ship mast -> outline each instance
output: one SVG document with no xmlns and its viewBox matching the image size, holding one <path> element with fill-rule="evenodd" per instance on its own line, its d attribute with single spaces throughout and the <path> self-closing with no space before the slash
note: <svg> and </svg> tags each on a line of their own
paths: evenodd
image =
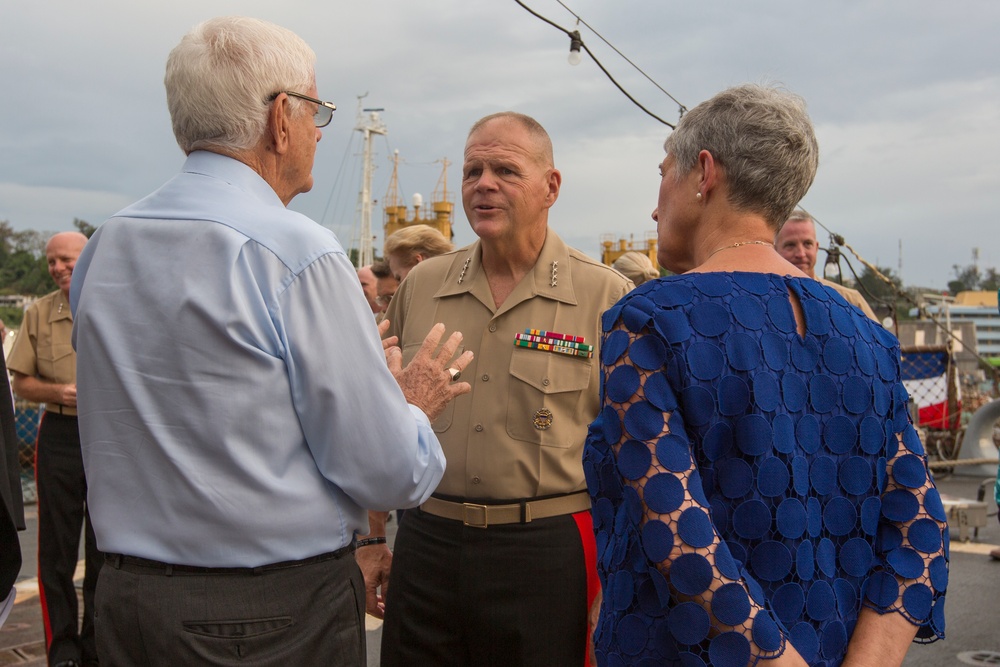
<svg viewBox="0 0 1000 667">
<path fill-rule="evenodd" d="M 372 207 L 371 187 L 374 170 L 372 143 L 372 137 L 376 134 L 384 135 L 388 132 L 385 125 L 381 120 L 378 113 L 385 109 L 379 108 L 361 108 L 361 101 L 367 94 L 358 97 L 359 114 L 357 124 L 354 130 L 362 132 L 364 140 L 364 167 L 362 188 L 359 198 L 360 217 L 361 221 L 358 260 L 358 267 L 370 265 L 374 259 L 372 227 L 371 229 Z"/>
</svg>

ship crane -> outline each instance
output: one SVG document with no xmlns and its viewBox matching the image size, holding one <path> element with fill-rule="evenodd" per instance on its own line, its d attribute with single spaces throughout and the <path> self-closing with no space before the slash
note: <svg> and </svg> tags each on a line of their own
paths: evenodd
<svg viewBox="0 0 1000 667">
<path fill-rule="evenodd" d="M 364 166 L 362 188 L 359 196 L 360 232 L 358 259 L 358 267 L 370 265 L 374 259 L 373 238 L 371 223 L 373 202 L 371 197 L 372 181 L 374 170 L 372 141 L 373 135 L 386 135 L 387 129 L 379 115 L 383 108 L 362 108 L 362 100 L 367 94 L 358 97 L 358 105 L 359 109 L 357 125 L 354 129 L 362 133 L 364 144 L 364 153 L 363 162 Z"/>
</svg>

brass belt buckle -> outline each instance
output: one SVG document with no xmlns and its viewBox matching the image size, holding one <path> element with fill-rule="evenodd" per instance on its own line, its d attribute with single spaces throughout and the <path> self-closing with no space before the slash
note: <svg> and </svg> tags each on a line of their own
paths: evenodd
<svg viewBox="0 0 1000 667">
<path fill-rule="evenodd" d="M 488 525 L 488 506 L 481 504 L 463 503 L 463 524 L 466 526 L 481 528 L 486 528 Z M 481 519 L 477 516 L 481 514 Z"/>
</svg>

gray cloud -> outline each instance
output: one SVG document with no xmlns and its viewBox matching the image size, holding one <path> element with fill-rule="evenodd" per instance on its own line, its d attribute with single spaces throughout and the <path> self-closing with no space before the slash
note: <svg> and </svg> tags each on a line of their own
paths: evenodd
<svg viewBox="0 0 1000 667">
<path fill-rule="evenodd" d="M 571 243 L 596 256 L 601 234 L 645 236 L 655 228 L 649 217 L 657 193 L 656 167 L 668 129 L 633 107 L 587 59 L 575 69 L 567 64 L 568 39 L 510 2 L 347 0 L 335 3 L 210 0 L 145 3 L 123 2 L 55 3 L 16 3 L 2 11 L 0 46 L 8 98 L 0 110 L 0 216 L 19 228 L 67 230 L 76 216 L 97 223 L 169 178 L 184 158 L 172 139 L 161 85 L 165 56 L 189 27 L 210 16 L 238 12 L 272 20 L 299 33 L 316 49 L 319 95 L 336 101 L 340 109 L 319 147 L 314 192 L 298 197 L 292 206 L 334 228 L 348 242 L 357 198 L 357 133 L 352 131 L 358 94 L 368 93 L 364 103 L 382 107 L 390 135 L 380 142 L 375 196 L 382 198 L 390 171 L 388 155 L 397 148 L 405 162 L 400 178 L 406 200 L 417 190 L 428 196 L 438 180 L 440 157 L 451 159 L 448 187 L 457 190 L 465 132 L 478 116 L 507 107 L 535 115 L 551 132 L 565 183 L 551 222 Z M 927 0 L 821 4 L 776 0 L 718 3 L 564 0 L 689 108 L 727 86 L 749 80 L 779 82 L 807 98 L 821 144 L 821 172 L 803 204 L 871 261 L 896 268 L 903 241 L 903 277 L 907 282 L 944 288 L 954 264 L 967 264 L 978 245 L 983 265 L 1000 265 L 1000 252 L 988 245 L 1000 206 L 1000 77 L 997 73 L 1000 5 L 984 0 L 948 5 Z M 676 106 L 581 26 L 586 43 L 642 103 L 667 120 L 677 120 Z M 575 22 L 554 0 L 528 0 L 533 8 L 569 28 Z M 459 243 L 472 239 L 460 212 L 456 227 Z"/>
</svg>

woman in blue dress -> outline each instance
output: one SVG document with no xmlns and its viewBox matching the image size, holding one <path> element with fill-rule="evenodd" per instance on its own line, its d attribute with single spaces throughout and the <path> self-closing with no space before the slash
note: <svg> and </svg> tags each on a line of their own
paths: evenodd
<svg viewBox="0 0 1000 667">
<path fill-rule="evenodd" d="M 727 90 L 687 113 L 666 142 L 657 209 L 659 263 L 679 275 L 652 281 L 631 292 L 604 315 L 602 411 L 589 430 L 584 463 L 593 506 L 603 601 L 594 639 L 600 665 L 667 665 L 733 667 L 752 665 L 899 665 L 911 642 L 943 638 L 948 538 L 945 513 L 908 411 L 907 395 L 900 381 L 898 340 L 832 291 L 785 262 L 773 249 L 774 234 L 812 183 L 819 158 L 816 140 L 802 99 L 786 92 L 748 84 Z"/>
</svg>

